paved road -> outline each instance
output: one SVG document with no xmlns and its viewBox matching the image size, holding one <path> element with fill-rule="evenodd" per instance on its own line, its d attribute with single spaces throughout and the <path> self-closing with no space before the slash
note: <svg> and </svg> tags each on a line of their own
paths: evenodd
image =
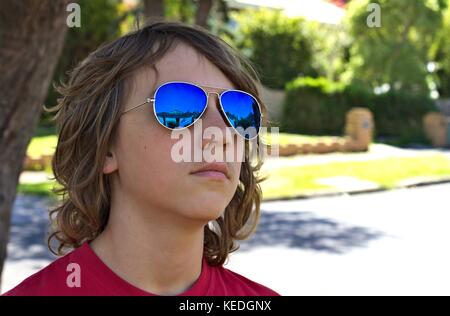
<svg viewBox="0 0 450 316">
<path fill-rule="evenodd" d="M 285 295 L 450 295 L 450 205 L 449 200 L 450 184 L 407 189 L 362 195 L 324 198 L 285 202 L 264 203 L 264 214 L 261 227 L 251 241 L 244 243 L 242 251 L 233 255 L 227 267 L 274 288 Z"/>
<path fill-rule="evenodd" d="M 361 195 L 265 203 L 259 229 L 252 239 L 242 244 L 240 250 L 232 255 L 227 267 L 286 295 L 429 295 L 450 294 L 450 213 L 449 202 L 450 184 Z M 53 259 L 45 249 L 45 232 L 47 228 L 46 205 L 45 200 L 29 197 L 21 197 L 16 200 L 8 259 L 5 268 L 3 290 L 8 290 L 25 277 L 44 266 Z"/>
</svg>

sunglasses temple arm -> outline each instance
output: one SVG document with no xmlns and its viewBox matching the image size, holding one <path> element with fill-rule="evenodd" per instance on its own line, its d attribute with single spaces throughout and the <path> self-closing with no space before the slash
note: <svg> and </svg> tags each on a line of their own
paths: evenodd
<svg viewBox="0 0 450 316">
<path fill-rule="evenodd" d="M 134 109 L 146 104 L 154 101 L 154 99 L 152 98 L 147 98 L 145 102 L 142 103 L 137 105 L 125 110 L 121 113 L 124 114 Z"/>
</svg>

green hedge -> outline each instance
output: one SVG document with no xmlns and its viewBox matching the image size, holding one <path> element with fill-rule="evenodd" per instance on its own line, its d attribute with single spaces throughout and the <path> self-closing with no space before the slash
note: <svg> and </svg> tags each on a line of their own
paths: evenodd
<svg viewBox="0 0 450 316">
<path fill-rule="evenodd" d="M 363 88 L 352 85 L 345 86 L 339 83 L 331 82 L 324 78 L 298 78 L 286 85 L 287 93 L 284 106 L 280 129 L 285 132 L 320 135 L 340 135 L 344 133 L 345 125 L 345 115 L 353 107 L 365 107 L 372 111 L 375 120 L 376 132 L 377 137 L 393 138 L 400 144 L 416 142 L 426 142 L 423 132 L 422 123 L 423 116 L 430 111 L 436 110 L 434 102 L 429 97 L 421 95 L 413 95 L 402 92 L 391 92 L 380 94 L 375 94 Z"/>
<path fill-rule="evenodd" d="M 286 96 L 280 128 L 285 132 L 318 135 L 336 135 L 342 133 L 345 122 L 345 113 L 352 107 L 343 100 L 344 86 L 337 83 L 331 82 L 324 78 L 319 78 L 315 79 L 307 77 L 305 78 L 298 78 L 286 85 Z"/>
</svg>

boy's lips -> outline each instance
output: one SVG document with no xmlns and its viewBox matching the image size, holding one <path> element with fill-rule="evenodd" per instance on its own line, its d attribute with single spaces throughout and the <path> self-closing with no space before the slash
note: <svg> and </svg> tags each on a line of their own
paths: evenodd
<svg viewBox="0 0 450 316">
<path fill-rule="evenodd" d="M 195 175 L 208 177 L 220 179 L 229 179 L 230 177 L 229 171 L 228 167 L 226 163 L 208 163 L 203 165 L 199 168 L 194 170 L 191 174 Z"/>
</svg>

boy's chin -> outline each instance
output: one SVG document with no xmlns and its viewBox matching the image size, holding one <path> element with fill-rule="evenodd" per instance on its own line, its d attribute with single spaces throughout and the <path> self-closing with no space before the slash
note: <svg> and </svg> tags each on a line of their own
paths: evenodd
<svg viewBox="0 0 450 316">
<path fill-rule="evenodd" d="M 224 210 L 218 210 L 210 209 L 208 210 L 200 210 L 202 211 L 197 210 L 193 210 L 187 214 L 184 215 L 188 217 L 188 218 L 192 220 L 197 221 L 202 225 L 206 225 L 209 222 L 215 220 L 222 215 L 223 211 Z"/>
</svg>

